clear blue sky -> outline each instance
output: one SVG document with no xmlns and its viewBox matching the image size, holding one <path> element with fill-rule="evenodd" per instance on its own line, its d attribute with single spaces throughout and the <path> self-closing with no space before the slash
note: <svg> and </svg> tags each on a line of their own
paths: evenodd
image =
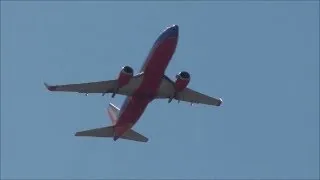
<svg viewBox="0 0 320 180">
<path fill-rule="evenodd" d="M 301 178 L 319 178 L 319 1 L 307 2 L 246 2 L 207 3 L 185 2 L 178 3 L 162 2 L 94 2 L 1 2 L 1 178 L 189 178 Z M 73 83 L 112 79 L 118 75 L 121 66 L 128 65 L 138 71 L 156 38 L 165 27 L 177 23 L 180 27 L 180 38 L 177 50 L 166 72 L 171 78 L 182 69 L 190 72 L 192 79 L 189 87 L 210 95 L 224 98 L 223 107 L 211 107 L 203 105 L 191 106 L 186 103 L 169 103 L 165 100 L 152 102 L 134 129 L 150 138 L 147 144 L 121 140 L 115 142 L 111 139 L 74 137 L 75 131 L 111 125 L 105 110 L 110 101 L 119 106 L 125 98 L 117 95 L 115 99 L 98 95 L 86 96 L 74 93 L 52 93 L 45 90 L 43 81 L 53 84 Z"/>
</svg>

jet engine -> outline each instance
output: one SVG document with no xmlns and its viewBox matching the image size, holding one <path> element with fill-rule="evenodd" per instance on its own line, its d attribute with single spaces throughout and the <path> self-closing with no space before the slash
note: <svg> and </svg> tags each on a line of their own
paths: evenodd
<svg viewBox="0 0 320 180">
<path fill-rule="evenodd" d="M 129 83 L 130 80 L 133 76 L 134 71 L 133 70 L 130 66 L 123 66 L 121 70 L 118 77 L 118 88 L 120 88 L 128 83 Z"/>
<path fill-rule="evenodd" d="M 168 102 L 170 103 L 172 100 L 172 99 L 176 97 L 177 93 L 181 92 L 182 91 L 187 87 L 189 83 L 191 78 L 189 73 L 185 71 L 183 71 L 179 72 L 176 76 L 176 80 L 174 84 L 175 90 L 174 94 L 170 97 Z"/>
<path fill-rule="evenodd" d="M 183 72 L 179 72 L 176 76 L 175 87 L 176 92 L 179 92 L 184 90 L 187 86 L 190 81 L 190 74 L 188 72 L 182 71 Z"/>
<path fill-rule="evenodd" d="M 112 99 L 118 91 L 119 89 L 120 88 L 124 86 L 129 83 L 134 74 L 134 69 L 129 66 L 123 66 L 118 76 L 117 86 L 114 91 L 112 95 Z"/>
</svg>

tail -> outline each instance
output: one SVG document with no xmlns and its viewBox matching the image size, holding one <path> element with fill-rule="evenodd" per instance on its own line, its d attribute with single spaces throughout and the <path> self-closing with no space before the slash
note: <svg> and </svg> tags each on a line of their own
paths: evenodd
<svg viewBox="0 0 320 180">
<path fill-rule="evenodd" d="M 107 126 L 109 127 L 105 127 L 93 129 L 78 132 L 74 135 L 76 136 L 80 136 L 99 137 L 115 137 L 114 134 L 114 126 Z M 136 141 L 141 142 L 146 142 L 149 140 L 146 137 L 131 129 L 130 129 L 126 132 L 120 137 L 118 138 L 124 139 Z"/>
<path fill-rule="evenodd" d="M 107 109 L 110 118 L 112 122 L 112 125 L 115 125 L 117 122 L 119 115 L 120 109 L 118 107 L 111 103 L 109 103 L 108 111 Z"/>
<path fill-rule="evenodd" d="M 107 110 L 110 118 L 112 122 L 112 126 L 105 127 L 92 129 L 78 132 L 74 135 L 77 136 L 81 136 L 100 137 L 113 137 L 115 141 L 117 138 L 115 135 L 114 127 L 117 123 L 117 122 L 119 115 L 120 110 L 118 107 L 111 103 L 109 103 L 109 106 Z M 149 139 L 131 129 L 129 129 L 120 137 L 118 138 L 136 141 L 141 142 L 147 142 L 148 140 Z"/>
</svg>

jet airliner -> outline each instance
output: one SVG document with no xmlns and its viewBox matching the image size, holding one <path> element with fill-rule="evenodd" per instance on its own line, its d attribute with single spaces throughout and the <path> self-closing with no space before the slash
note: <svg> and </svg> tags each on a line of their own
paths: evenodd
<svg viewBox="0 0 320 180">
<path fill-rule="evenodd" d="M 87 95 L 90 93 L 100 93 L 104 95 L 108 93 L 112 94 L 112 99 L 117 94 L 127 96 L 123 104 L 120 109 L 115 104 L 109 103 L 108 112 L 112 125 L 83 131 L 76 132 L 74 136 L 105 137 L 111 137 L 115 142 L 118 138 L 142 142 L 147 142 L 148 138 L 132 129 L 132 128 L 140 118 L 149 103 L 157 99 L 167 99 L 169 104 L 174 99 L 179 102 L 183 101 L 191 103 L 203 104 L 215 106 L 219 106 L 223 103 L 221 98 L 214 98 L 193 90 L 187 87 L 190 80 L 190 74 L 185 71 L 178 72 L 175 82 L 165 75 L 165 71 L 176 49 L 179 35 L 179 29 L 178 25 L 171 25 L 163 31 L 153 45 L 143 65 L 138 73 L 134 76 L 134 70 L 129 66 L 124 66 L 116 79 L 112 80 L 84 83 L 59 85 L 51 85 L 44 83 L 46 87 L 49 91 L 58 91 L 83 93 Z"/>
</svg>

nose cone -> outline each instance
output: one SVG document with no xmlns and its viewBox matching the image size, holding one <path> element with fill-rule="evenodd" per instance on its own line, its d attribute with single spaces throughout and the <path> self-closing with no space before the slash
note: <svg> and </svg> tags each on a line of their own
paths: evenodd
<svg viewBox="0 0 320 180">
<path fill-rule="evenodd" d="M 161 34 L 158 38 L 155 43 L 155 45 L 161 44 L 164 41 L 168 39 L 176 39 L 176 41 L 177 41 L 179 34 L 179 29 L 178 25 L 172 25 L 168 27 L 161 33 Z"/>
<path fill-rule="evenodd" d="M 169 28 L 173 30 L 171 31 L 179 31 L 179 26 L 177 25 L 173 25 Z"/>
<path fill-rule="evenodd" d="M 173 25 L 169 26 L 165 31 L 165 35 L 166 33 L 168 37 L 177 37 L 179 33 L 179 26 L 177 25 Z"/>
</svg>

